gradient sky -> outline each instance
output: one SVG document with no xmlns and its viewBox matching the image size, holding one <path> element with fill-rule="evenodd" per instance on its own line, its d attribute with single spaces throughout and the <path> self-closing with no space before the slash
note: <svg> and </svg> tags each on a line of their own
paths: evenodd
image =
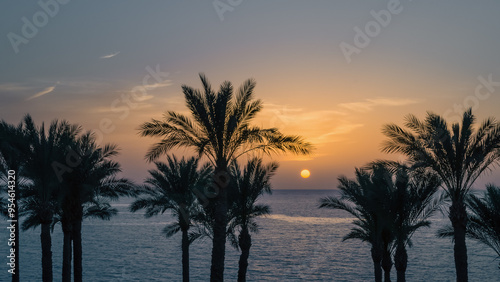
<svg viewBox="0 0 500 282">
<path fill-rule="evenodd" d="M 500 118 L 500 1 L 490 1 L 304 1 L 225 0 L 215 1 L 69 1 L 41 0 L 52 14 L 45 17 L 43 8 L 35 1 L 5 1 L 0 12 L 0 118 L 16 125 L 26 113 L 30 113 L 37 123 L 48 122 L 56 118 L 68 120 L 90 130 L 99 129 L 101 123 L 112 129 L 103 134 L 103 142 L 117 143 L 121 147 L 120 161 L 125 175 L 139 182 L 146 176 L 148 167 L 143 158 L 147 148 L 157 140 L 138 137 L 138 125 L 153 118 L 160 118 L 165 110 L 186 111 L 180 85 L 200 86 L 198 72 L 204 72 L 215 87 L 226 79 L 238 86 L 248 77 L 257 80 L 255 95 L 264 101 L 264 109 L 254 123 L 267 127 L 278 127 L 285 133 L 302 135 L 317 147 L 310 157 L 279 156 L 280 168 L 274 179 L 275 189 L 327 189 L 336 187 L 338 175 L 352 176 L 353 169 L 377 158 L 404 159 L 395 155 L 385 155 L 380 152 L 383 125 L 390 122 L 401 124 L 409 112 L 423 118 L 427 110 L 444 115 L 452 122 L 468 106 L 473 106 L 479 121 L 490 115 Z M 492 181 L 500 185 L 499 169 L 478 181 L 478 187 Z M 358 49 L 347 60 L 341 48 L 347 44 Z M 311 178 L 301 180 L 299 173 L 304 167 L 311 170 Z M 147 78 L 146 93 L 131 92 Z M 163 73 L 157 80 L 146 77 L 157 69 Z M 358 32 L 367 28 L 370 35 L 367 43 Z M 382 24 L 374 24 L 374 14 L 381 14 Z M 482 86 L 479 77 L 492 81 L 488 87 Z M 35 22 L 36 32 L 28 27 Z"/>
</svg>

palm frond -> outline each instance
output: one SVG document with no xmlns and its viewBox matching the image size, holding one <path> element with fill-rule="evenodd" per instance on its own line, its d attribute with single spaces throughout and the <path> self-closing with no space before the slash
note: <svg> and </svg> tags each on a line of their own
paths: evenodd
<svg viewBox="0 0 500 282">
<path fill-rule="evenodd" d="M 181 230 L 181 228 L 178 222 L 174 222 L 174 223 L 169 224 L 162 229 L 162 233 L 168 238 L 171 237 L 177 233 Z"/>
<path fill-rule="evenodd" d="M 110 203 L 102 202 L 97 202 L 93 204 L 88 206 L 84 209 L 83 218 L 97 218 L 103 220 L 110 220 L 110 218 L 118 213 L 118 209 L 111 207 Z"/>
</svg>

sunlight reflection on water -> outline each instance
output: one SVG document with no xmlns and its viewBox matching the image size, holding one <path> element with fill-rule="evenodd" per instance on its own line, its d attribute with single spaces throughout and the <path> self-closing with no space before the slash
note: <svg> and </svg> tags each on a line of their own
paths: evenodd
<svg viewBox="0 0 500 282">
<path fill-rule="evenodd" d="M 350 223 L 355 219 L 353 218 L 337 218 L 319 217 L 315 217 L 293 216 L 289 216 L 282 214 L 272 214 L 268 216 L 265 217 L 271 219 L 280 220 L 292 223 L 296 223 L 317 224 L 333 224 L 346 223 Z"/>
</svg>

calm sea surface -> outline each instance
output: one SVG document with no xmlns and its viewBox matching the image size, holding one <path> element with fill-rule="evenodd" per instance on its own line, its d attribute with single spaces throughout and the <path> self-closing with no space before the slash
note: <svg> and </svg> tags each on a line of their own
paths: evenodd
<svg viewBox="0 0 500 282">
<path fill-rule="evenodd" d="M 250 281 L 373 281 L 373 270 L 369 245 L 356 240 L 340 241 L 352 226 L 350 216 L 342 211 L 321 210 L 317 208 L 319 198 L 329 195 L 337 195 L 332 191 L 292 191 L 278 190 L 260 201 L 271 206 L 273 215 L 258 220 L 260 233 L 252 235 L 253 243 L 250 253 L 248 275 Z M 161 234 L 162 228 L 172 220 L 169 214 L 145 219 L 142 213 L 128 213 L 129 198 L 114 205 L 121 212 L 110 221 L 86 220 L 83 226 L 83 272 L 85 281 L 181 281 L 181 267 L 180 234 L 168 239 Z M 432 220 L 432 227 L 418 230 L 413 239 L 414 246 L 409 251 L 407 281 L 454 281 L 453 247 L 450 239 L 435 238 L 436 229 L 449 222 L 447 218 L 438 213 Z M 468 247 L 470 281 L 500 281 L 500 271 L 495 253 L 489 249 L 469 240 Z M 41 252 L 38 229 L 21 233 L 21 281 L 41 281 Z M 211 241 L 192 243 L 190 250 L 191 281 L 208 281 L 210 264 Z M 52 242 L 55 281 L 60 281 L 62 257 L 62 234 L 60 226 L 56 226 Z M 0 228 L 0 254 L 0 281 L 9 281 L 6 264 L 8 234 L 6 228 Z M 225 277 L 227 281 L 236 281 L 239 253 L 227 245 Z M 395 282 L 395 268 L 392 275 Z"/>
</svg>

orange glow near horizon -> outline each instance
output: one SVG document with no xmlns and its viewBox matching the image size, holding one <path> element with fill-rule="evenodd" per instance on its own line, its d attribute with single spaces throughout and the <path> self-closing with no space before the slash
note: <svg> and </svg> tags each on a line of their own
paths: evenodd
<svg viewBox="0 0 500 282">
<path fill-rule="evenodd" d="M 310 171 L 306 169 L 302 170 L 300 174 L 302 178 L 308 178 L 310 175 Z"/>
</svg>

